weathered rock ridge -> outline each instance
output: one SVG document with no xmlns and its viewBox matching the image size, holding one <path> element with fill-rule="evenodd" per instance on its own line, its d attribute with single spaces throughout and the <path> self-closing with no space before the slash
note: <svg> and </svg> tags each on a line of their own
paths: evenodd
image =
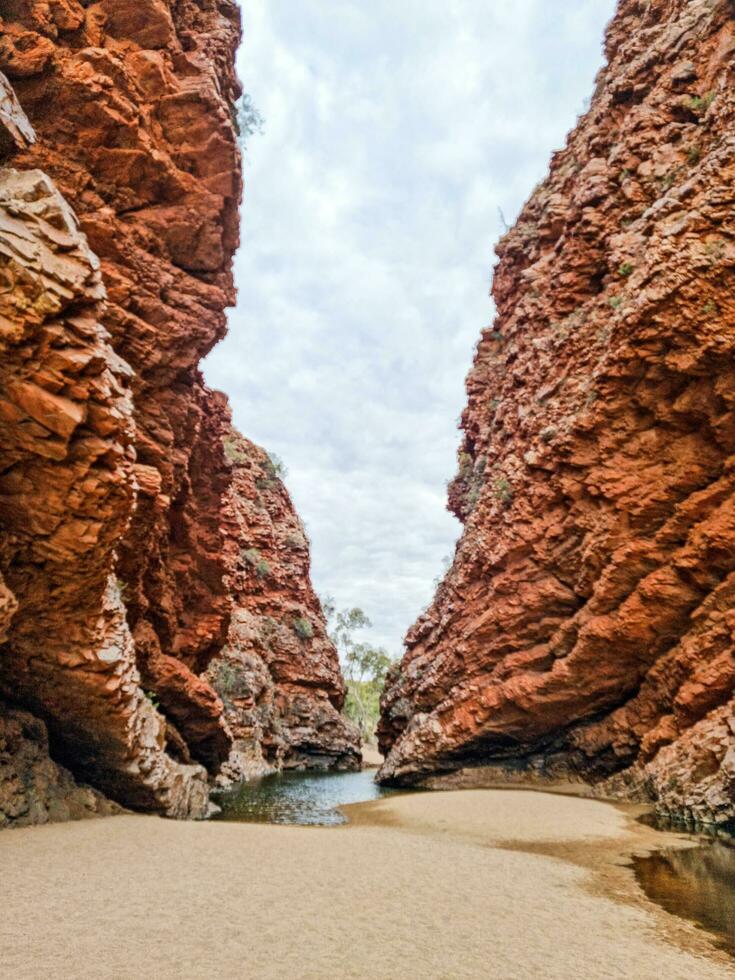
<svg viewBox="0 0 735 980">
<path fill-rule="evenodd" d="M 253 772 L 285 768 L 357 768 L 360 762 L 354 727 L 340 713 L 346 694 L 335 648 L 327 634 L 325 618 L 310 580 L 309 542 L 274 462 L 267 453 L 231 429 L 224 396 L 216 396 L 220 402 L 219 431 L 233 477 L 220 518 L 225 541 L 223 555 L 227 568 L 226 585 L 234 605 L 226 643 L 208 667 L 207 677 L 224 702 L 225 714 L 235 741 L 232 763 Z"/>
<path fill-rule="evenodd" d="M 302 532 L 298 562 L 291 561 L 280 539 L 301 527 L 281 483 L 261 494 L 228 456 L 228 440 L 236 440 L 223 397 L 204 387 L 198 362 L 226 332 L 225 308 L 234 302 L 231 262 L 237 243 L 241 176 L 234 107 L 240 90 L 232 68 L 241 26 L 233 0 L 45 0 L 6 0 L 0 11 L 0 567 L 0 723 L 0 782 L 43 783 L 44 728 L 28 722 L 28 710 L 48 727 L 52 758 L 95 789 L 128 806 L 180 816 L 206 816 L 212 779 L 249 773 L 248 760 L 264 757 L 269 765 L 358 765 L 358 736 L 338 715 L 345 695 L 336 655 L 324 632 L 321 609 L 308 581 L 308 546 Z M 257 719 L 248 725 L 224 703 L 212 681 L 212 663 L 224 656 L 236 666 L 258 661 Z M 0 788 L 0 823 L 101 809 L 94 794 L 68 807 L 13 801 L 5 812 Z M 271 616 L 281 634 L 308 617 L 312 634 L 299 643 L 266 643 L 249 617 Z M 255 579 L 236 557 L 268 540 L 270 575 Z M 250 471 L 266 466 L 264 453 L 247 443 Z M 70 776 L 57 768 L 57 799 L 69 797 Z"/>
<path fill-rule="evenodd" d="M 388 756 L 380 777 L 389 782 L 490 780 L 584 778 L 604 793 L 653 800 L 661 813 L 697 822 L 735 826 L 735 134 L 735 6 L 724 0 L 622 0 L 606 35 L 606 58 L 590 106 L 509 233 L 500 241 L 493 290 L 498 319 L 483 332 L 469 377 L 458 474 L 449 488 L 450 507 L 465 524 L 452 566 L 430 606 L 409 633 L 404 661 L 389 679 L 382 705 L 381 746 Z"/>
</svg>

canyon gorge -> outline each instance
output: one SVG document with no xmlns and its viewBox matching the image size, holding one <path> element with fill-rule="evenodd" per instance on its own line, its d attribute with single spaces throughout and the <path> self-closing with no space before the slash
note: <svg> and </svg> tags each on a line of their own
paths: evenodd
<svg viewBox="0 0 735 980">
<path fill-rule="evenodd" d="M 0 365 L 0 827 L 113 812 L 121 806 L 179 817 L 207 816 L 210 786 L 283 767 L 360 767 L 359 735 L 341 713 L 346 690 L 309 576 L 309 543 L 272 459 L 233 429 L 226 398 L 206 388 L 197 365 L 226 331 L 225 309 L 235 301 L 231 259 L 238 245 L 241 162 L 237 131 L 234 55 L 240 39 L 240 12 L 233 0 L 47 0 L 7 0 L 0 10 Z"/>
<path fill-rule="evenodd" d="M 238 246 L 242 177 L 234 61 L 242 30 L 235 0 L 4 0 L 0 19 L 0 828 L 136 809 L 185 819 L 209 816 L 211 789 L 284 768 L 357 769 L 361 764 L 360 735 L 344 715 L 345 683 L 310 576 L 310 546 L 275 459 L 234 429 L 226 396 L 205 386 L 199 363 L 226 333 L 226 309 L 236 302 L 231 260 Z M 458 472 L 449 488 L 449 506 L 464 526 L 453 560 L 430 605 L 407 634 L 405 656 L 388 674 L 377 735 L 385 758 L 378 779 L 387 785 L 441 787 L 580 783 L 599 796 L 652 803 L 662 817 L 735 831 L 735 9 L 732 0 L 621 0 L 605 37 L 605 59 L 589 106 L 499 245 L 492 291 L 498 318 L 481 335 L 467 383 Z"/>
<path fill-rule="evenodd" d="M 465 526 L 452 563 L 430 606 L 409 632 L 405 657 L 389 678 L 381 707 L 380 744 L 387 757 L 379 777 L 388 784 L 450 787 L 586 781 L 598 795 L 654 803 L 659 815 L 687 823 L 735 830 L 735 253 L 734 4 L 715 0 L 621 0 L 605 37 L 605 59 L 589 107 L 498 247 L 492 291 L 498 318 L 481 335 L 468 381 L 458 472 L 449 489 L 449 505 Z"/>
</svg>

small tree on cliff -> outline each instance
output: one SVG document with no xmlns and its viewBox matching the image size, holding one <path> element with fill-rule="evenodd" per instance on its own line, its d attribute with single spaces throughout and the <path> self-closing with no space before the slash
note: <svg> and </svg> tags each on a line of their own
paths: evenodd
<svg viewBox="0 0 735 980">
<path fill-rule="evenodd" d="M 249 138 L 256 133 L 262 134 L 264 130 L 264 118 L 254 105 L 250 94 L 244 93 L 235 105 L 236 113 L 235 119 L 238 132 L 238 140 L 242 148 L 245 149 Z"/>
<path fill-rule="evenodd" d="M 371 621 L 359 607 L 338 611 L 332 597 L 325 597 L 322 604 L 328 623 L 331 627 L 329 634 L 339 653 L 347 686 L 347 696 L 345 704 L 345 714 L 359 727 L 362 737 L 369 741 L 374 739 L 379 713 L 379 701 L 387 672 L 393 661 L 384 649 L 355 639 L 354 632 L 371 627 Z"/>
</svg>

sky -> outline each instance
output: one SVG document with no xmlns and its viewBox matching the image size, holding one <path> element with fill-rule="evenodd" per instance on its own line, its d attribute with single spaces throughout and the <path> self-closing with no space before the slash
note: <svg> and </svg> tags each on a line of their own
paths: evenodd
<svg viewBox="0 0 735 980">
<path fill-rule="evenodd" d="M 245 36 L 237 61 L 244 88 L 264 119 L 264 129 L 247 142 L 241 247 L 234 262 L 239 299 L 229 318 L 229 334 L 204 362 L 206 381 L 229 394 L 237 428 L 286 463 L 286 483 L 312 542 L 312 578 L 319 594 L 334 596 L 339 608 L 361 606 L 374 624 L 364 638 L 400 656 L 404 634 L 427 604 L 462 528 L 446 510 L 446 483 L 454 476 L 465 379 L 481 329 L 493 321 L 493 305 L 489 296 L 494 244 L 547 170 L 549 159 L 584 108 L 602 59 L 602 32 L 615 7 L 610 0 L 241 0 Z"/>
</svg>

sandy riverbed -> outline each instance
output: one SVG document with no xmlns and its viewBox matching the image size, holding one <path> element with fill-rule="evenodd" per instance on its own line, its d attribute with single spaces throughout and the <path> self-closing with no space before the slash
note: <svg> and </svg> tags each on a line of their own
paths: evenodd
<svg viewBox="0 0 735 980">
<path fill-rule="evenodd" d="M 634 978 L 638 980 L 733 980 L 735 965 L 687 924 L 660 911 L 640 897 L 629 872 L 620 866 L 626 854 L 672 838 L 633 824 L 624 811 L 600 802 L 532 792 L 476 790 L 394 797 L 350 808 L 351 825 L 338 828 L 304 828 L 262 825 L 173 823 L 153 817 L 125 816 L 0 834 L 0 877 L 3 899 L 0 920 L 0 977 L 16 980 L 154 980 L 219 978 L 329 980 L 344 978 L 414 978 L 418 980 L 476 978 Z"/>
</svg>

